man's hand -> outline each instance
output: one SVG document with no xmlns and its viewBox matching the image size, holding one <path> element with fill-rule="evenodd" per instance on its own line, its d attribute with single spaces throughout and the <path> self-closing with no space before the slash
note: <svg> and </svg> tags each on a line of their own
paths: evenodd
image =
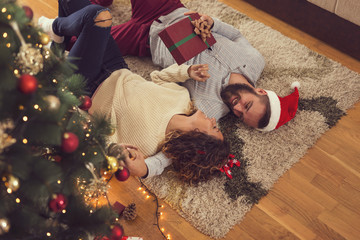
<svg viewBox="0 0 360 240">
<path fill-rule="evenodd" d="M 212 27 L 214 23 L 214 21 L 210 16 L 198 13 L 200 16 L 200 18 L 202 21 L 206 21 L 211 28 L 212 28 Z M 198 12 L 192 11 L 190 11 L 183 14 L 186 16 L 193 14 Z"/>
<path fill-rule="evenodd" d="M 209 70 L 208 64 L 197 64 L 195 65 L 191 65 L 188 69 L 188 73 L 189 77 L 195 80 L 195 81 L 204 82 L 211 76 L 208 73 L 208 68 Z"/>
<path fill-rule="evenodd" d="M 145 158 L 143 153 L 135 146 L 131 145 L 125 145 L 127 144 L 123 145 L 124 148 L 123 153 L 125 155 L 125 159 L 124 162 L 120 162 L 120 165 L 125 167 L 129 170 L 131 175 L 136 176 L 142 177 L 146 175 L 148 170 L 145 162 Z"/>
</svg>

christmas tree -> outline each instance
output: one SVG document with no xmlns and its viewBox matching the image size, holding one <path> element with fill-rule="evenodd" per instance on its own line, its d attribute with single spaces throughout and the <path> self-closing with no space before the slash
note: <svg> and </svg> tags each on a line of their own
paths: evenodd
<svg viewBox="0 0 360 240">
<path fill-rule="evenodd" d="M 74 67 L 65 59 L 62 49 L 44 47 L 49 43 L 49 37 L 31 22 L 32 10 L 28 7 L 19 7 L 14 0 L 0 0 L 0 136 L 0 239 L 91 239 L 95 237 L 107 239 L 122 239 L 123 229 L 116 221 L 118 216 L 111 207 L 106 197 L 108 186 L 106 176 L 121 172 L 125 181 L 129 171 L 118 166 L 122 156 L 111 156 L 106 147 L 108 137 L 114 130 L 105 117 L 91 116 L 85 111 L 91 106 L 91 99 L 86 96 L 85 81 L 82 76 L 74 74 Z"/>
</svg>

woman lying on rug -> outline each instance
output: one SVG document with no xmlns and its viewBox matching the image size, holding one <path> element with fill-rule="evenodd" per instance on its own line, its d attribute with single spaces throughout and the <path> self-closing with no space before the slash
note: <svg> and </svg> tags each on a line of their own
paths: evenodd
<svg viewBox="0 0 360 240">
<path fill-rule="evenodd" d="M 161 71 L 154 71 L 151 75 L 153 82 L 148 81 L 130 71 L 110 33 L 110 27 L 112 23 L 112 17 L 108 9 L 97 5 L 91 5 L 88 0 L 59 0 L 59 17 L 54 20 L 43 17 L 39 18 L 39 24 L 50 36 L 55 42 L 61 43 L 66 35 L 79 37 L 69 53 L 69 61 L 78 67 L 77 72 L 85 76 L 88 82 L 88 90 L 95 95 L 89 113 L 100 113 L 110 117 L 111 121 L 116 127 L 116 132 L 110 140 L 117 143 L 128 143 L 135 144 L 138 148 L 132 148 L 127 151 L 127 157 L 125 162 L 132 175 L 144 177 L 149 177 L 160 174 L 172 162 L 176 173 L 182 180 L 195 183 L 206 180 L 220 173 L 220 168 L 226 163 L 229 152 L 229 146 L 216 125 L 216 120 L 207 118 L 203 112 L 193 110 L 189 94 L 186 88 L 182 87 L 177 84 L 164 81 L 170 78 L 186 79 L 190 77 L 202 81 L 208 78 L 206 65 L 179 66 L 175 65 Z M 144 155 L 148 156 L 156 154 L 155 157 L 144 159 Z M 163 158 L 164 153 L 170 159 Z M 130 161 L 130 156 L 136 159 Z M 159 148 L 161 152 L 157 153 Z M 160 161 L 164 159 L 168 161 Z"/>
</svg>

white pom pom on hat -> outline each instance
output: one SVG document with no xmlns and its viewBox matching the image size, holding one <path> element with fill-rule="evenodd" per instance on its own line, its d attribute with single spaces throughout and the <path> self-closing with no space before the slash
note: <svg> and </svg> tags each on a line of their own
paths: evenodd
<svg viewBox="0 0 360 240">
<path fill-rule="evenodd" d="M 299 90 L 300 86 L 300 82 L 296 81 L 291 84 L 291 89 L 293 89 L 298 88 Z"/>
<path fill-rule="evenodd" d="M 296 81 L 291 84 L 291 88 L 294 89 L 294 92 L 287 96 L 283 97 L 279 97 L 276 93 L 272 91 L 266 90 L 269 99 L 270 105 L 270 118 L 269 122 L 267 126 L 257 130 L 264 131 L 271 131 L 278 128 L 289 121 L 294 118 L 297 111 L 298 105 L 299 95 L 298 88 L 300 87 L 300 83 Z"/>
</svg>

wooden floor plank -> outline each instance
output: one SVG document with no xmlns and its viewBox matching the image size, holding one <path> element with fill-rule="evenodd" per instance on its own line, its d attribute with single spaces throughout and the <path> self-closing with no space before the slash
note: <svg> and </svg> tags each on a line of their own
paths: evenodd
<svg viewBox="0 0 360 240">
<path fill-rule="evenodd" d="M 269 240 L 286 239 L 290 240 L 294 239 L 300 239 L 290 232 L 280 224 L 278 222 L 274 222 L 272 218 L 256 206 L 254 206 L 252 210 L 252 214 L 243 221 L 240 226 L 245 231 L 250 234 L 253 239 L 264 239 Z"/>
<path fill-rule="evenodd" d="M 312 200 L 321 205 L 327 209 L 330 210 L 337 206 L 338 202 L 326 193 L 322 191 L 318 188 L 311 184 L 312 179 L 316 176 L 316 172 L 313 171 L 302 163 L 299 163 L 294 166 L 294 171 L 290 171 L 282 177 L 282 180 L 288 182 L 293 188 L 297 189 L 307 196 L 309 196 Z M 310 172 L 311 176 L 314 176 L 310 179 L 306 179 Z M 298 188 L 299 185 L 302 188 Z"/>
<path fill-rule="evenodd" d="M 260 209 L 280 224 L 290 232 L 297 237 L 301 239 L 316 239 L 316 234 L 310 229 L 295 217 L 290 214 L 294 210 L 294 205 L 290 206 L 285 203 L 278 195 L 275 191 L 272 191 L 267 197 L 263 199 L 259 202 L 258 207 Z"/>
<path fill-rule="evenodd" d="M 329 211 L 325 211 L 320 214 L 319 219 L 320 220 L 342 236 L 346 239 L 351 240 L 355 240 L 359 239 L 360 233 L 359 229 L 360 225 L 356 228 L 353 227 L 344 221 L 344 219 L 340 218 L 336 214 L 336 213 Z"/>
<path fill-rule="evenodd" d="M 330 196 L 337 200 L 337 201 L 358 214 L 360 214 L 360 193 L 348 183 L 344 181 L 339 184 L 337 184 L 324 177 L 320 175 L 317 175 L 312 182 L 312 184 L 328 194 Z"/>
</svg>

